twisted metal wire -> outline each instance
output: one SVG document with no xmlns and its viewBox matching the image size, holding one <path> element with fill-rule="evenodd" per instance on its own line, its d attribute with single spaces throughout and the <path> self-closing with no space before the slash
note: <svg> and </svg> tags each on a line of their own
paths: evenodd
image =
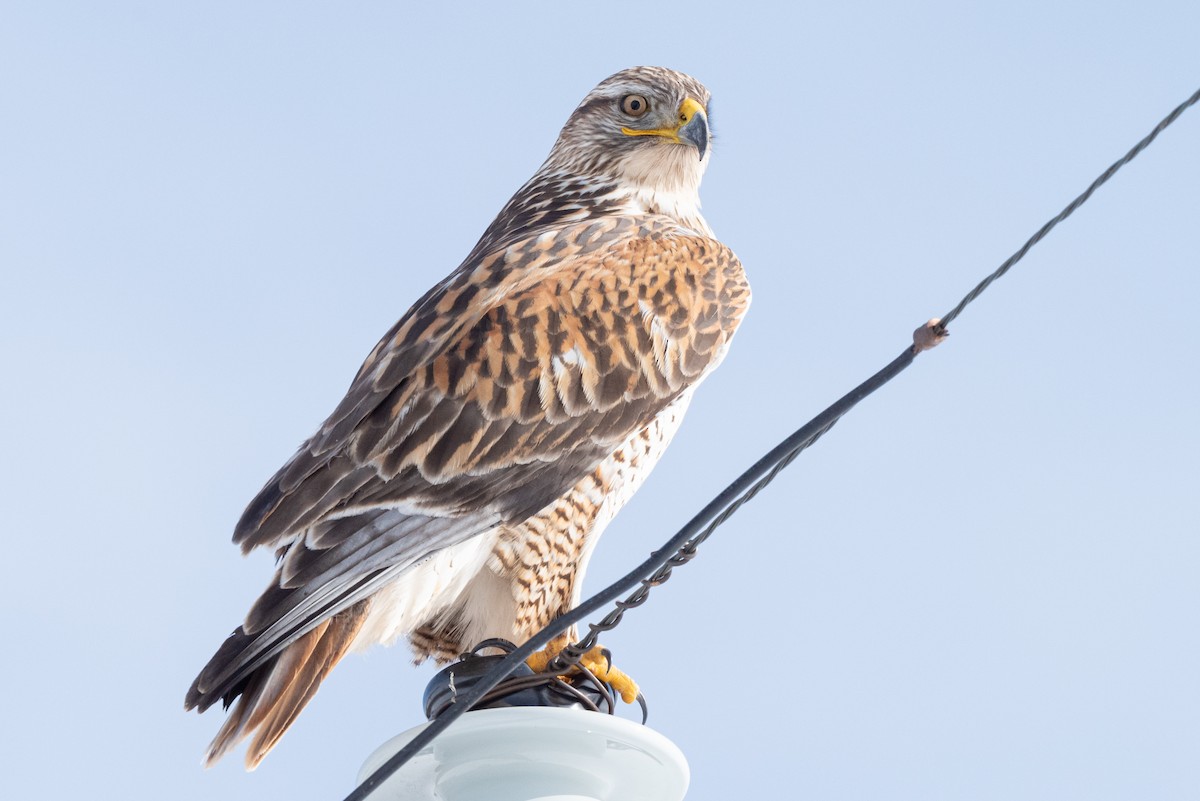
<svg viewBox="0 0 1200 801">
<path fill-rule="evenodd" d="M 674 570 L 693 559 L 700 544 L 768 484 L 804 450 L 812 445 L 855 405 L 908 367 L 919 353 L 928 347 L 918 335 L 929 329 L 938 337 L 946 335 L 946 327 L 997 279 L 1004 275 L 1058 224 L 1075 212 L 1095 191 L 1150 144 L 1189 107 L 1200 101 L 1200 88 L 1159 122 L 1155 128 L 1117 161 L 1108 167 L 1088 188 L 1038 230 L 1024 245 L 974 288 L 945 316 L 916 331 L 913 345 L 906 348 L 898 357 L 776 446 L 711 501 L 657 551 L 635 569 L 543 628 L 522 645 L 511 652 L 484 678 L 358 786 L 343 801 L 364 801 L 371 792 L 425 747 L 460 716 L 472 708 L 521 663 L 560 634 L 615 601 L 615 607 L 599 623 L 589 624 L 589 633 L 580 641 L 567 646 L 547 667 L 547 671 L 562 671 L 574 666 L 595 643 L 600 633 L 618 626 L 626 610 L 642 605 L 647 599 L 650 589 L 666 581 Z M 636 586 L 634 592 L 622 600 L 616 599 Z"/>
<path fill-rule="evenodd" d="M 571 627 L 593 615 L 656 572 L 682 551 L 693 553 L 699 542 L 689 544 L 692 540 L 709 534 L 756 494 L 803 450 L 820 438 L 842 415 L 908 366 L 920 350 L 911 345 L 890 363 L 775 447 L 734 481 L 646 560 L 624 576 L 590 597 L 568 613 L 557 618 L 508 655 L 485 677 L 477 681 L 471 690 L 460 694 L 457 703 L 428 725 L 349 794 L 344 801 L 364 801 L 371 792 L 431 742 L 460 716 L 476 706 L 485 695 L 529 657 Z"/>
<path fill-rule="evenodd" d="M 651 589 L 664 583 L 670 578 L 674 569 L 687 564 L 697 555 L 697 548 L 707 540 L 715 530 L 731 517 L 798 457 L 801 452 L 812 445 L 838 421 L 836 417 L 822 427 L 803 437 L 794 449 L 787 453 L 760 479 L 716 516 L 704 529 L 681 545 L 676 552 L 649 577 L 641 580 L 639 588 L 622 600 L 616 601 L 612 610 L 598 622 L 588 624 L 590 632 L 578 641 L 567 646 L 547 664 L 546 671 L 560 672 L 578 664 L 579 660 L 596 645 L 600 634 L 616 628 L 623 619 L 625 611 L 641 606 L 648 599 Z M 911 357 L 905 360 L 905 366 L 912 361 Z"/>
<path fill-rule="evenodd" d="M 1200 88 L 1161 120 L 1156 127 L 1125 154 L 1110 166 L 1060 212 L 1048 221 L 1000 266 L 963 297 L 961 301 L 941 319 L 941 327 L 948 326 L 959 314 L 997 279 L 1002 276 L 1057 225 L 1068 217 L 1119 170 L 1134 158 L 1152 142 L 1188 108 L 1200 101 Z"/>
</svg>

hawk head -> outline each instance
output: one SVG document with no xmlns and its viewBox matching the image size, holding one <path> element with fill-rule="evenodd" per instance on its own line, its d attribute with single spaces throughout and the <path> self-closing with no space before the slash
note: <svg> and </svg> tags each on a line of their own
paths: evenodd
<svg viewBox="0 0 1200 801">
<path fill-rule="evenodd" d="M 615 181 L 635 193 L 649 195 L 654 205 L 671 205 L 672 196 L 698 207 L 698 188 L 709 157 L 711 137 L 707 115 L 710 93 L 701 83 L 688 75 L 662 67 L 634 67 L 611 75 L 590 92 L 567 120 L 545 166 L 558 171 Z"/>
</svg>

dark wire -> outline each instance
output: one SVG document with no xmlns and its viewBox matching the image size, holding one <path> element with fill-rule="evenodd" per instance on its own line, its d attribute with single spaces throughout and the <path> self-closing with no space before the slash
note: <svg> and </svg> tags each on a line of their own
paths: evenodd
<svg viewBox="0 0 1200 801">
<path fill-rule="evenodd" d="M 455 705 L 444 712 L 347 796 L 345 801 L 363 801 L 376 788 L 460 716 L 471 709 L 484 695 L 531 655 L 545 646 L 556 636 L 615 600 L 664 565 L 712 520 L 714 528 L 767 483 L 801 451 L 817 440 L 846 411 L 908 366 L 916 356 L 911 346 L 891 363 L 775 447 L 711 501 L 657 551 L 639 566 L 565 615 L 558 617 L 521 646 L 509 654 L 468 692 L 460 695 Z M 717 517 L 723 510 L 728 513 Z"/>
<path fill-rule="evenodd" d="M 1188 108 L 1200 101 L 1200 89 L 1170 112 L 1158 125 L 1123 156 L 1111 165 L 1057 215 L 1048 221 L 1018 250 L 967 294 L 956 306 L 941 319 L 941 326 L 948 326 L 960 313 L 997 279 L 1002 276 L 1057 225 L 1068 217 L 1087 200 L 1099 187 L 1105 183 L 1120 169 L 1134 158 L 1152 142 Z"/>
<path fill-rule="evenodd" d="M 576 661 L 599 631 L 614 628 L 625 608 L 642 604 L 650 587 L 665 581 L 673 567 L 686 563 L 694 556 L 696 547 L 858 403 L 907 368 L 921 350 L 911 345 L 885 367 L 833 404 L 770 451 L 719 494 L 646 561 L 568 613 L 560 616 L 508 655 L 466 693 L 350 793 L 343 801 L 363 801 L 379 786 L 535 652 L 545 647 L 551 640 L 636 587 L 634 594 L 624 601 L 582 641 L 565 649 L 565 658 L 552 666 L 560 670 Z M 937 324 L 941 331 L 998 278 L 1003 275 L 1060 222 L 1066 219 L 1123 166 L 1133 159 L 1188 108 L 1200 101 L 1199 88 L 1059 213 L 1039 229 L 1025 244 L 971 291 Z"/>
</svg>

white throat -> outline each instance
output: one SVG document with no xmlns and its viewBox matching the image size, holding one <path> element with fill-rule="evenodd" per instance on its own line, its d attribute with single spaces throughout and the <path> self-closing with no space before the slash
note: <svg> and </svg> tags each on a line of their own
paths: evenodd
<svg viewBox="0 0 1200 801">
<path fill-rule="evenodd" d="M 707 153 L 703 161 L 697 159 L 693 148 L 658 147 L 644 150 L 634 156 L 624 159 L 618 164 L 617 177 L 621 194 L 628 196 L 630 213 L 645 213 L 666 215 L 703 235 L 714 235 L 701 214 L 699 189 L 708 158 Z"/>
</svg>

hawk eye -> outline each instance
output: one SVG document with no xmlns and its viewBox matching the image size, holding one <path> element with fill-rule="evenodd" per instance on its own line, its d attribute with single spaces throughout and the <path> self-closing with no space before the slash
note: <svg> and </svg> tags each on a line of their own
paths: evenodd
<svg viewBox="0 0 1200 801">
<path fill-rule="evenodd" d="M 639 117 L 644 115 L 649 109 L 649 102 L 644 96 L 633 94 L 624 96 L 621 102 L 621 108 L 624 113 L 631 117 Z"/>
</svg>

